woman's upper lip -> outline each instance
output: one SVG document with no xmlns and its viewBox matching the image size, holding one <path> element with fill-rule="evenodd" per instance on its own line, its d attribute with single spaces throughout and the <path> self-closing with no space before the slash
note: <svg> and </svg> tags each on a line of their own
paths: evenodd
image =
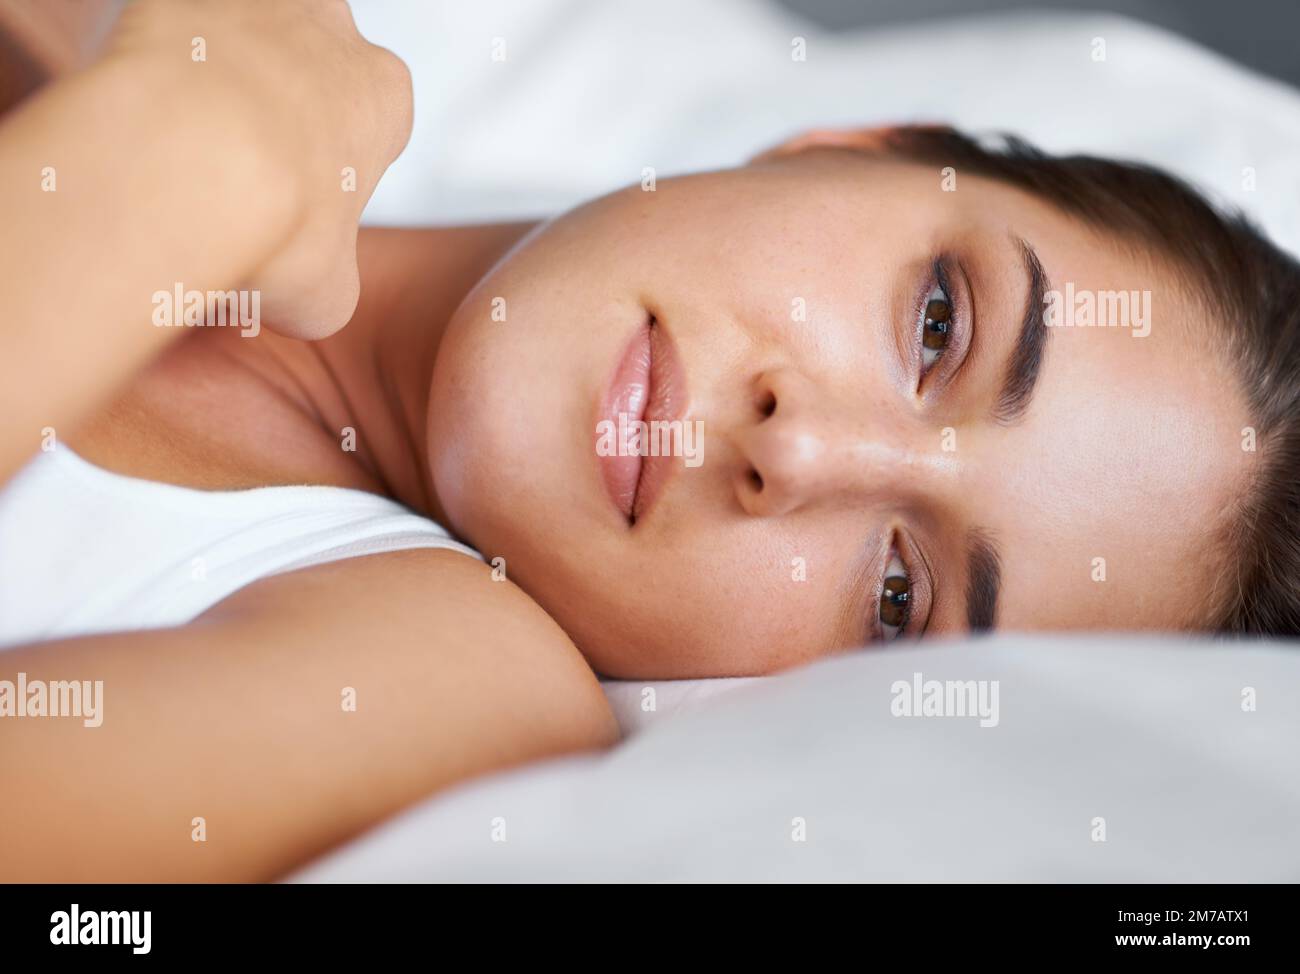
<svg viewBox="0 0 1300 974">
<path fill-rule="evenodd" d="M 629 436 L 626 451 L 621 440 L 623 427 L 635 429 L 635 423 L 671 423 L 682 418 L 687 401 L 685 375 L 673 344 L 660 321 L 650 317 L 639 326 L 620 358 L 600 409 L 600 419 L 612 423 L 616 448 L 613 455 L 597 455 L 606 489 L 615 506 L 630 524 L 644 518 L 670 479 L 674 464 L 683 462 L 670 454 L 680 451 L 680 430 L 674 430 L 665 436 L 648 438 L 650 442 L 644 444 L 634 435 Z M 661 455 L 650 455 L 652 446 L 668 446 L 669 451 L 655 450 Z"/>
</svg>

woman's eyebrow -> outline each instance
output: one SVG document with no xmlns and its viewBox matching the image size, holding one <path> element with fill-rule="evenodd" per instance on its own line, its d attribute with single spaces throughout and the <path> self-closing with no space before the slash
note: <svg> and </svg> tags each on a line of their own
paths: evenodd
<svg viewBox="0 0 1300 974">
<path fill-rule="evenodd" d="M 993 412 L 996 421 L 1006 426 L 1019 420 L 1029 404 L 1039 373 L 1048 335 L 1043 313 L 1044 299 L 1048 286 L 1046 275 L 1034 250 L 1026 241 L 1017 237 L 1016 241 L 1021 251 L 1026 278 L 1026 297 L 1019 334 L 1011 355 L 1002 389 Z"/>
<path fill-rule="evenodd" d="M 973 529 L 968 536 L 967 569 L 967 588 L 966 592 L 968 628 L 973 634 L 994 629 L 1000 584 L 1000 554 L 990 535 L 984 531 Z"/>
</svg>

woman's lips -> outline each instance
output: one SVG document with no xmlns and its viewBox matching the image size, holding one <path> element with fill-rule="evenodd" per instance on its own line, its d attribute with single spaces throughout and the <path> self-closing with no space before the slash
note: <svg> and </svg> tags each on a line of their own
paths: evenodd
<svg viewBox="0 0 1300 974">
<path fill-rule="evenodd" d="M 597 444 L 601 442 L 602 428 L 614 430 L 615 447 L 613 451 L 597 449 L 598 460 L 606 489 L 616 508 L 630 523 L 642 466 L 642 458 L 633 452 L 619 449 L 620 416 L 626 416 L 626 422 L 643 419 L 648 396 L 651 368 L 651 325 L 648 318 L 639 328 L 624 350 L 607 391 L 600 415 L 601 423 L 597 430 Z"/>
<path fill-rule="evenodd" d="M 601 443 L 601 428 L 612 431 L 614 450 L 596 450 L 604 485 L 616 509 L 631 525 L 645 517 L 671 477 L 674 465 L 683 462 L 672 454 L 679 443 L 680 431 L 659 436 L 639 437 L 637 423 L 661 424 L 680 420 L 687 399 L 684 372 L 671 341 L 660 322 L 649 316 L 624 349 L 600 410 L 596 441 Z"/>
</svg>

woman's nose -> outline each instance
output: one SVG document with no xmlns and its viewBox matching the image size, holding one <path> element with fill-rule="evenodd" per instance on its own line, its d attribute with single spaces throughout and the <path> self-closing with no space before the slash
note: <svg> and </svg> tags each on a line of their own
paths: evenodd
<svg viewBox="0 0 1300 974">
<path fill-rule="evenodd" d="M 860 503 L 880 498 L 939 488 L 952 465 L 950 455 L 943 455 L 940 433 L 912 418 L 903 401 L 892 401 L 888 395 L 839 397 L 796 371 L 781 370 L 762 373 L 756 380 L 754 416 L 737 430 L 734 440 L 738 456 L 737 469 L 733 472 L 736 493 L 745 512 L 758 516 L 779 516 L 809 506 L 838 501 Z"/>
</svg>

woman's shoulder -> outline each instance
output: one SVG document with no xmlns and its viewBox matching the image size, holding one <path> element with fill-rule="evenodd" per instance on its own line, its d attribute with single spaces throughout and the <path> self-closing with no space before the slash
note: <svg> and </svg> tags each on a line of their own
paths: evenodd
<svg viewBox="0 0 1300 974">
<path fill-rule="evenodd" d="M 493 688 L 482 705 L 505 708 L 513 715 L 512 727 L 522 719 L 551 742 L 516 740 L 514 746 L 564 750 L 607 746 L 618 738 L 617 726 L 596 675 L 563 629 L 498 568 L 449 549 L 419 548 L 347 559 L 263 579 L 235 593 L 196 619 L 194 624 L 235 623 L 256 633 L 255 639 L 275 639 L 277 630 L 316 629 L 323 644 L 353 646 L 359 653 L 382 644 L 384 653 L 400 659 L 407 654 L 436 654 L 440 670 L 452 684 Z"/>
</svg>

